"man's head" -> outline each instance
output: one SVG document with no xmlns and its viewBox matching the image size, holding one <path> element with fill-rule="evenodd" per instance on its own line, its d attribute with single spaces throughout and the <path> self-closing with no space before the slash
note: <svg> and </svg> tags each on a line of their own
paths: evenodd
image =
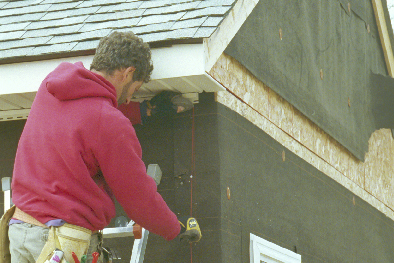
<svg viewBox="0 0 394 263">
<path fill-rule="evenodd" d="M 144 43 L 142 39 L 137 37 L 131 32 L 112 32 L 109 36 L 103 37 L 100 41 L 91 65 L 89 69 L 99 73 L 109 80 L 114 85 L 117 90 L 117 95 L 119 104 L 123 103 L 131 96 L 134 91 L 138 90 L 141 85 L 150 81 L 150 76 L 153 69 L 151 58 L 151 52 L 148 44 Z"/>
</svg>

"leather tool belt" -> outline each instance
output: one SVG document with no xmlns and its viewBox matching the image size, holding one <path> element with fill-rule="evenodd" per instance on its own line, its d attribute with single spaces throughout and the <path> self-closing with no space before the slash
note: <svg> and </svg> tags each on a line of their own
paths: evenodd
<svg viewBox="0 0 394 263">
<path fill-rule="evenodd" d="M 48 260 L 52 257 L 53 253 L 56 249 L 63 251 L 64 255 L 61 263 L 73 262 L 72 252 L 74 252 L 79 259 L 81 259 L 83 255 L 87 254 L 90 242 L 92 231 L 88 229 L 79 226 L 73 225 L 67 223 L 62 226 L 58 227 L 50 227 L 48 235 L 48 239 L 36 263 L 43 263 Z"/>
</svg>

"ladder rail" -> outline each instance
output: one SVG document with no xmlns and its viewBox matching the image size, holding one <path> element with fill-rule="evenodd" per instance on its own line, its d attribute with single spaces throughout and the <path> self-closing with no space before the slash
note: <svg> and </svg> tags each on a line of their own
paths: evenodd
<svg viewBox="0 0 394 263">
<path fill-rule="evenodd" d="M 12 206 L 11 193 L 11 177 L 3 177 L 1 180 L 2 186 L 2 190 L 4 193 L 4 213 Z"/>
<path fill-rule="evenodd" d="M 131 257 L 130 263 L 143 263 L 146 248 L 149 232 L 149 231 L 143 228 L 142 229 L 142 235 L 141 239 L 135 239 L 134 242 Z"/>
</svg>

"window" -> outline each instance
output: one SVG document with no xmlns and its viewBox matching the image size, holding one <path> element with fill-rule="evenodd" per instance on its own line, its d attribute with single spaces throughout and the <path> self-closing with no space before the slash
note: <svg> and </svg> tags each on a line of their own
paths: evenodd
<svg viewBox="0 0 394 263">
<path fill-rule="evenodd" d="M 275 244 L 261 238 L 251 233 L 250 236 L 250 263 L 301 263 L 301 255 L 295 253 L 287 249 L 281 247 Z"/>
</svg>

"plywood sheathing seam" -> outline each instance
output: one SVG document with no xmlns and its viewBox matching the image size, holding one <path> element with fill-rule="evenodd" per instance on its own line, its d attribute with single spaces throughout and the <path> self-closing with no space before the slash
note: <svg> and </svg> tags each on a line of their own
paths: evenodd
<svg viewBox="0 0 394 263">
<path fill-rule="evenodd" d="M 253 123 L 291 151 L 345 187 L 359 197 L 367 202 L 390 218 L 394 221 L 394 200 L 393 196 L 394 188 L 394 142 L 390 130 L 380 130 L 373 133 L 369 141 L 369 150 L 363 163 L 356 158 L 335 140 L 318 127 L 295 108 L 256 78 L 236 60 L 226 54 L 222 54 L 217 62 L 209 72 L 210 75 L 227 88 L 228 92 L 218 92 L 217 101 L 235 111 Z"/>
</svg>

